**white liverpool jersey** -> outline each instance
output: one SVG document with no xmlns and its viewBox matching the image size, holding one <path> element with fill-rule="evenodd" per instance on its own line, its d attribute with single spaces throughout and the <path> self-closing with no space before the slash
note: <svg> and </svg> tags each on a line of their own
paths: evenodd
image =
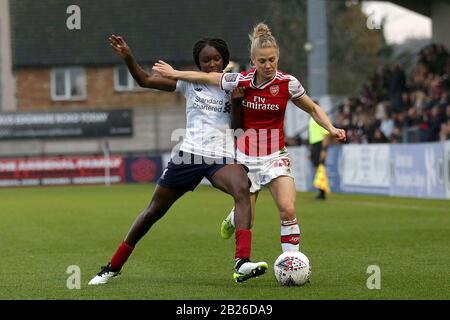
<svg viewBox="0 0 450 320">
<path fill-rule="evenodd" d="M 186 101 L 186 114 L 187 118 L 186 125 L 186 132 L 179 150 L 208 157 L 219 158 L 225 157 L 234 158 L 234 136 L 230 126 L 231 122 L 231 108 L 230 95 L 228 91 L 223 91 L 219 87 L 177 80 L 176 91 L 184 94 Z"/>
</svg>

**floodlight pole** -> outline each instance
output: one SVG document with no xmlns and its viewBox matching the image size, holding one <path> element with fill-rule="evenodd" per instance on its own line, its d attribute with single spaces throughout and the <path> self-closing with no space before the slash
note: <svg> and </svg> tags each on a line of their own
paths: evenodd
<svg viewBox="0 0 450 320">
<path fill-rule="evenodd" d="M 328 94 L 328 49 L 326 5 L 326 0 L 308 0 L 307 5 L 307 30 L 308 42 L 305 46 L 305 49 L 308 53 L 308 89 L 309 95 L 317 99 Z"/>
<path fill-rule="evenodd" d="M 106 186 L 110 186 L 111 185 L 110 170 L 110 152 L 109 141 L 107 140 L 106 139 L 103 143 L 103 147 L 104 161 L 105 165 L 104 170 L 105 184 Z"/>
</svg>

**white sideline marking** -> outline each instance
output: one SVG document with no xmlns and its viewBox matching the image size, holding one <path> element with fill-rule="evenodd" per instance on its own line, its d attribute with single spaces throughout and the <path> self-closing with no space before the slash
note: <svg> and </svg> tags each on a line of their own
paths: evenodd
<svg viewBox="0 0 450 320">
<path fill-rule="evenodd" d="M 450 209 L 447 209 L 439 207 L 430 207 L 414 206 L 408 205 L 394 204 L 396 205 L 371 202 L 358 201 L 338 200 L 333 200 L 329 202 L 344 202 L 349 203 L 353 205 L 367 206 L 374 207 L 380 207 L 398 209 L 412 210 L 421 211 L 436 211 L 441 212 L 450 213 Z"/>
</svg>

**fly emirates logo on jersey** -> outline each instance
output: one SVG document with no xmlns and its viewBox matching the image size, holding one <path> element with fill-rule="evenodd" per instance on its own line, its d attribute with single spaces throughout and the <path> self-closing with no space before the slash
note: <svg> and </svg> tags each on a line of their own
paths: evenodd
<svg viewBox="0 0 450 320">
<path fill-rule="evenodd" d="M 242 105 L 247 108 L 257 110 L 263 110 L 278 111 L 280 108 L 279 104 L 277 104 L 269 103 L 268 98 L 265 97 L 253 96 L 253 101 L 249 101 L 245 99 L 242 101 Z"/>
</svg>

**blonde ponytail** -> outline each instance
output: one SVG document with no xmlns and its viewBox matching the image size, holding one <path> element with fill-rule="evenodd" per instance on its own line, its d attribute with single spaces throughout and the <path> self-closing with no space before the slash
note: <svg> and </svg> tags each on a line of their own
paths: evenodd
<svg viewBox="0 0 450 320">
<path fill-rule="evenodd" d="M 275 38 L 272 34 L 269 27 L 263 23 L 258 23 L 254 28 L 252 34 L 248 34 L 251 42 L 250 49 L 250 53 L 253 58 L 255 50 L 260 48 L 264 48 L 273 47 L 279 50 L 277 42 Z"/>
</svg>

